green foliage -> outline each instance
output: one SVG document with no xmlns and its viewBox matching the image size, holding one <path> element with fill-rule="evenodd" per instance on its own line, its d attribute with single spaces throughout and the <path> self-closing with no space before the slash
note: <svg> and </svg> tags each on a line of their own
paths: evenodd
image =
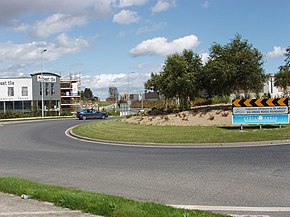
<svg viewBox="0 0 290 217">
<path fill-rule="evenodd" d="M 202 64 L 200 56 L 194 53 L 190 50 L 184 50 L 182 54 L 175 54 L 168 56 L 163 69 L 159 74 L 151 73 L 151 79 L 145 83 L 145 88 L 148 90 L 152 90 L 157 91 L 164 95 L 166 99 L 176 98 L 180 99 L 180 110 L 185 110 L 190 108 L 190 104 L 189 99 L 192 98 L 198 94 L 200 87 L 197 80 L 198 75 L 202 70 Z"/>
<path fill-rule="evenodd" d="M 159 108 L 153 107 L 149 112 L 148 110 L 148 115 L 157 115 L 164 114 L 165 113 L 164 108 Z"/>
<path fill-rule="evenodd" d="M 6 111 L 8 112 L 3 113 L 5 112 L 0 112 L 0 119 L 4 119 L 17 118 L 22 118 L 27 117 L 27 114 L 26 113 L 18 112 L 10 111 Z"/>
<path fill-rule="evenodd" d="M 230 103 L 230 96 L 215 96 L 211 99 L 212 103 L 213 104 L 217 104 L 226 103 L 224 104 Z"/>
<path fill-rule="evenodd" d="M 241 35 L 237 34 L 227 45 L 222 45 L 215 43 L 210 49 L 209 61 L 203 66 L 200 57 L 189 50 L 184 50 L 182 54 L 174 54 L 167 57 L 163 69 L 158 73 L 152 73 L 150 78 L 145 84 L 145 89 L 158 92 L 163 95 L 166 99 L 179 99 L 180 105 L 179 110 L 187 110 L 190 106 L 189 102 L 196 97 L 199 97 L 204 90 L 208 98 L 215 96 L 228 96 L 233 93 L 241 93 L 248 94 L 252 92 L 256 93 L 260 92 L 263 87 L 266 76 L 262 67 L 264 62 L 262 53 L 246 40 L 242 39 Z"/>
<path fill-rule="evenodd" d="M 61 112 L 60 115 L 61 116 L 72 116 L 73 115 L 71 111 L 67 110 L 65 110 Z"/>
<path fill-rule="evenodd" d="M 161 87 L 161 76 L 162 75 L 158 74 L 152 72 L 151 74 L 151 78 L 145 82 L 145 85 L 144 83 L 145 90 L 151 90 L 149 91 L 159 92 L 161 88 L 160 85 Z"/>
<path fill-rule="evenodd" d="M 195 97 L 192 101 L 192 106 L 197 106 L 206 105 L 210 105 L 212 103 L 210 99 L 198 97 L 196 99 Z"/>
<path fill-rule="evenodd" d="M 277 74 L 276 72 L 275 78 L 274 85 L 279 87 L 283 88 L 284 93 L 286 96 L 288 92 L 287 88 L 290 84 L 290 71 L 288 66 L 282 66 L 281 65 L 280 70 Z"/>
<path fill-rule="evenodd" d="M 114 109 L 112 110 L 108 110 L 104 111 L 107 112 L 109 116 L 120 116 L 120 111 L 118 111 Z"/>
<path fill-rule="evenodd" d="M 265 79 L 265 75 L 262 67 L 263 63 L 263 57 L 261 53 L 255 48 L 246 40 L 242 40 L 241 36 L 238 33 L 233 40 L 229 43 L 223 46 L 216 43 L 210 48 L 210 57 L 205 67 L 205 72 L 202 78 L 202 83 L 204 87 L 208 92 L 209 96 L 216 95 L 229 95 L 234 92 L 238 92 L 242 91 L 248 93 L 251 91 L 256 92 L 261 90 Z"/>
<path fill-rule="evenodd" d="M 58 206 L 75 210 L 79 210 L 96 215 L 111 217 L 159 217 L 163 216 L 170 217 L 177 217 L 181 216 L 194 217 L 225 217 L 226 215 L 212 213 L 204 211 L 193 211 L 182 209 L 178 209 L 164 205 L 148 202 L 136 201 L 120 197 L 77 190 L 33 182 L 28 180 L 11 177 L 0 177 L 0 191 L 18 195 L 24 194 L 31 195 L 33 199 L 36 199 L 53 203 Z"/>
<path fill-rule="evenodd" d="M 92 100 L 93 98 L 93 94 L 91 89 L 89 88 L 85 88 L 84 91 L 81 91 L 81 98 L 84 100 Z"/>
</svg>

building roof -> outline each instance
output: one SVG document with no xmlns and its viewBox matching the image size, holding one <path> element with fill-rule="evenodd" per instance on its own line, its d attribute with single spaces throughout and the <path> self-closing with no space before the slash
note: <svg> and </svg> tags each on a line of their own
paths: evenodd
<svg viewBox="0 0 290 217">
<path fill-rule="evenodd" d="M 45 75 L 51 75 L 56 76 L 60 78 L 61 76 L 57 74 L 49 72 L 41 72 L 43 73 L 39 72 L 38 73 L 30 74 L 31 76 L 42 75 L 40 74 Z"/>
</svg>

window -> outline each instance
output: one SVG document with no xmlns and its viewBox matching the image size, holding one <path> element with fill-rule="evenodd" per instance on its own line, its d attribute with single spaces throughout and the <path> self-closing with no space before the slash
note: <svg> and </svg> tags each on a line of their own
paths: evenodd
<svg viewBox="0 0 290 217">
<path fill-rule="evenodd" d="M 47 83 L 45 83 L 45 95 L 49 95 L 49 88 L 48 90 L 49 84 Z"/>
<path fill-rule="evenodd" d="M 8 96 L 14 96 L 14 87 L 8 87 Z"/>
<path fill-rule="evenodd" d="M 28 96 L 28 87 L 22 87 L 22 96 Z"/>
<path fill-rule="evenodd" d="M 42 82 L 40 82 L 40 95 L 42 95 Z"/>
<path fill-rule="evenodd" d="M 54 83 L 51 83 L 51 95 L 54 95 L 55 92 L 54 87 Z"/>
</svg>

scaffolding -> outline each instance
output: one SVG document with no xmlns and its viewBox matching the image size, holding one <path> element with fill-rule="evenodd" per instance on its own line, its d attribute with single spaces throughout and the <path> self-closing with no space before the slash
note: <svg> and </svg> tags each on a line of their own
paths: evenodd
<svg viewBox="0 0 290 217">
<path fill-rule="evenodd" d="M 71 73 L 66 77 L 62 77 L 60 82 L 61 98 L 61 111 L 68 111 L 73 112 L 80 108 L 81 92 L 81 74 L 79 73 Z"/>
</svg>

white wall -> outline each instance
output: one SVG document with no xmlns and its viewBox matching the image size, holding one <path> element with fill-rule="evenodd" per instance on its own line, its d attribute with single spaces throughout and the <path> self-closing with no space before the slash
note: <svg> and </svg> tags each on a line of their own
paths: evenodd
<svg viewBox="0 0 290 217">
<path fill-rule="evenodd" d="M 273 75 L 269 77 L 266 81 L 264 85 L 264 93 L 270 93 L 272 98 L 277 97 L 281 97 L 283 96 L 283 92 L 281 91 L 279 91 L 278 87 L 275 87 L 274 84 L 275 80 L 275 76 Z"/>
<path fill-rule="evenodd" d="M 30 78 L 0 78 L 0 101 L 21 101 L 32 100 L 32 79 Z M 27 95 L 28 96 L 23 96 L 22 91 L 22 87 L 27 87 L 28 92 Z M 14 89 L 14 94 L 13 96 L 9 96 L 8 93 L 9 86 L 10 87 Z"/>
</svg>

